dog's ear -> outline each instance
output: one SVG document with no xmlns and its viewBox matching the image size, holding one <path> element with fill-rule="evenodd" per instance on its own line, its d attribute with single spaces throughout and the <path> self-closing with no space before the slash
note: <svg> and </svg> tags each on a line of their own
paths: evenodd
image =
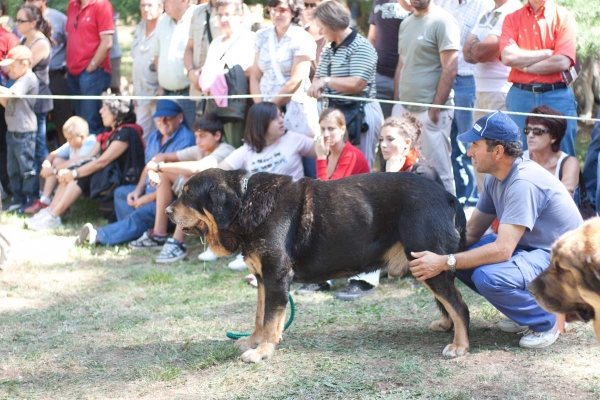
<svg viewBox="0 0 600 400">
<path fill-rule="evenodd" d="M 237 192 L 230 186 L 224 183 L 220 183 L 210 189 L 207 204 L 207 211 L 212 213 L 219 229 L 227 228 L 231 223 L 233 219 L 238 212 L 241 205 L 241 200 Z"/>
<path fill-rule="evenodd" d="M 240 224 L 246 232 L 250 232 L 263 223 L 271 213 L 280 195 L 280 191 L 284 189 L 285 185 L 290 181 L 289 177 L 277 176 L 272 176 L 266 180 L 259 183 L 259 186 L 246 193 L 246 197 L 243 205 L 239 213 L 238 219 Z"/>
</svg>

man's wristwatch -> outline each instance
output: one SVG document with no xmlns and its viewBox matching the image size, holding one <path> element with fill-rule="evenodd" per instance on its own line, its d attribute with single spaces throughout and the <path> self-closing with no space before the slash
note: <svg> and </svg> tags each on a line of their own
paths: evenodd
<svg viewBox="0 0 600 400">
<path fill-rule="evenodd" d="M 447 264 L 450 269 L 451 273 L 455 273 L 456 269 L 455 270 L 456 264 L 456 260 L 453 254 L 449 254 L 447 257 Z"/>
<path fill-rule="evenodd" d="M 163 163 L 162 161 L 156 164 L 156 172 L 161 172 L 161 166 Z"/>
<path fill-rule="evenodd" d="M 329 84 L 331 80 L 331 77 L 327 76 L 329 77 L 324 77 L 324 87 L 328 87 Z"/>
<path fill-rule="evenodd" d="M 72 172 L 73 179 L 77 179 L 78 177 L 78 173 L 77 169 L 73 169 Z"/>
</svg>

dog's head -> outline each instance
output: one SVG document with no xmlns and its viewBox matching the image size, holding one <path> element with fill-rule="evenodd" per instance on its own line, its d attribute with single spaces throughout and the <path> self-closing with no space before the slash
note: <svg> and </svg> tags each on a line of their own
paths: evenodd
<svg viewBox="0 0 600 400">
<path fill-rule="evenodd" d="M 236 249 L 220 249 L 226 243 L 222 243 L 223 231 L 227 229 L 241 208 L 242 188 L 245 171 L 226 171 L 214 168 L 193 175 L 184 185 L 181 196 L 166 209 L 167 216 L 176 224 L 180 226 L 185 234 L 206 237 L 212 250 L 218 255 L 229 254 Z"/>
<path fill-rule="evenodd" d="M 600 297 L 600 250 L 596 244 L 600 238 L 600 219 L 594 219 L 575 230 L 567 233 L 559 238 L 552 248 L 551 261 L 550 267 L 543 272 L 529 285 L 528 289 L 542 307 L 551 312 L 565 314 L 568 321 L 589 321 L 595 318 L 594 308 L 589 299 L 588 293 L 597 293 Z"/>
</svg>

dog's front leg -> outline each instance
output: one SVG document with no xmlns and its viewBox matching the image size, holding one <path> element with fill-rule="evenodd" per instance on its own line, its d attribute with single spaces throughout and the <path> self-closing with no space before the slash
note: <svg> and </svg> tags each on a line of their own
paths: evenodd
<svg viewBox="0 0 600 400">
<path fill-rule="evenodd" d="M 264 320 L 260 342 L 256 348 L 249 349 L 242 354 L 242 360 L 246 362 L 252 362 L 256 363 L 271 357 L 274 351 L 276 346 L 281 340 L 283 329 L 283 322 L 288 299 L 289 283 L 281 281 L 275 282 L 265 282 L 264 305 Z"/>
<path fill-rule="evenodd" d="M 265 295 L 264 284 L 261 279 L 257 279 L 258 285 L 258 297 L 256 314 L 255 319 L 255 328 L 253 332 L 250 337 L 246 337 L 238 339 L 235 343 L 240 349 L 242 352 L 246 352 L 247 350 L 254 349 L 258 346 L 262 339 L 263 332 L 264 316 Z"/>
</svg>

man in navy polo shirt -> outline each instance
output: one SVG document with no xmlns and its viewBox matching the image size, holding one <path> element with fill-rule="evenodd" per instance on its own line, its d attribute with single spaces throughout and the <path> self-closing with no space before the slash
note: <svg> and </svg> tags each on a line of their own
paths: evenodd
<svg viewBox="0 0 600 400">
<path fill-rule="evenodd" d="M 156 213 L 156 188 L 150 184 L 146 167 L 141 175 L 137 186 L 126 185 L 116 188 L 114 196 L 114 205 L 118 221 L 103 227 L 96 231 L 90 223 L 84 225 L 77 240 L 78 244 L 88 243 L 92 244 L 113 245 L 131 241 L 138 238 L 145 232 L 153 227 Z M 147 142 L 145 152 L 145 159 L 146 163 L 150 162 L 156 154 L 174 152 L 195 145 L 195 136 L 183 123 L 183 111 L 177 103 L 171 100 L 158 100 L 157 105 L 157 110 L 153 116 L 157 122 L 158 129 L 151 134 Z"/>
<path fill-rule="evenodd" d="M 480 118 L 471 130 L 458 136 L 463 143 L 472 143 L 468 153 L 477 172 L 487 173 L 480 198 L 467 225 L 467 250 L 458 254 L 438 255 L 427 251 L 414 253 L 415 260 L 410 262 L 411 272 L 420 281 L 434 277 L 444 270 L 451 270 L 464 283 L 482 296 L 509 318 L 497 324 L 501 330 L 509 332 L 525 332 L 519 343 L 521 347 L 540 348 L 548 346 L 555 342 L 559 334 L 556 324 L 556 317 L 541 308 L 527 289 L 528 284 L 550 265 L 550 250 L 553 243 L 560 235 L 578 227 L 582 222 L 578 209 L 566 189 L 559 180 L 534 161 L 524 160 L 519 128 L 507 115 L 497 111 Z M 484 235 L 496 217 L 499 221 L 498 234 Z"/>
</svg>

